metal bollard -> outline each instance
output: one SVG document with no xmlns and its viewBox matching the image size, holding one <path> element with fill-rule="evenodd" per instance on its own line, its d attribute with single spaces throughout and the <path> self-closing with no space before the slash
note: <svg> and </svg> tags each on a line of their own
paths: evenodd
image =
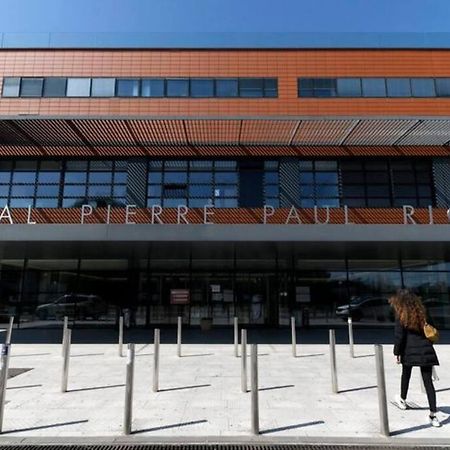
<svg viewBox="0 0 450 450">
<path fill-rule="evenodd" d="M 379 344 L 375 344 L 375 351 L 376 367 L 377 375 L 378 397 L 379 408 L 380 422 L 380 433 L 385 436 L 390 436 L 389 427 L 388 413 L 387 406 L 386 392 L 385 373 L 384 368 L 383 347 Z"/>
<path fill-rule="evenodd" d="M 292 350 L 292 354 L 295 359 L 297 357 L 296 346 L 296 323 L 295 318 L 293 315 L 291 318 L 291 330 Z"/>
<path fill-rule="evenodd" d="M 247 352 L 246 348 L 247 344 L 247 330 L 243 329 L 242 331 L 241 329 L 241 388 L 242 392 L 246 393 L 248 389 L 247 388 Z"/>
<path fill-rule="evenodd" d="M 329 340 L 330 354 L 331 372 L 332 392 L 334 393 L 338 393 L 337 367 L 336 362 L 336 348 L 335 330 L 333 329 L 334 330 L 329 330 Z"/>
<path fill-rule="evenodd" d="M 66 332 L 66 336 L 65 341 L 66 339 L 64 350 L 64 355 L 63 366 L 62 379 L 61 392 L 67 392 L 68 383 L 69 369 L 70 352 L 71 340 L 71 334 L 72 330 L 67 328 Z"/>
<path fill-rule="evenodd" d="M 350 354 L 351 358 L 354 358 L 354 342 L 353 331 L 352 318 L 350 317 L 348 317 L 348 328 L 349 340 L 349 344 Z"/>
<path fill-rule="evenodd" d="M 4 407 L 5 405 L 6 391 L 8 375 L 9 364 L 10 350 L 10 344 L 3 344 L 1 354 L 1 361 L 0 384 L 0 434 L 3 430 Z"/>
<path fill-rule="evenodd" d="M 177 353 L 178 357 L 181 357 L 181 351 L 182 333 L 182 317 L 179 316 L 178 318 L 177 331 Z"/>
<path fill-rule="evenodd" d="M 68 328 L 68 316 L 64 316 L 63 330 L 62 349 L 62 357 L 64 357 L 65 348 L 66 342 L 66 332 Z"/>
<path fill-rule="evenodd" d="M 14 322 L 14 316 L 11 316 L 9 319 L 9 323 L 5 340 L 6 345 L 7 344 L 11 344 L 12 331 Z"/>
<path fill-rule="evenodd" d="M 155 328 L 154 333 L 154 355 L 153 378 L 153 392 L 158 392 L 159 388 L 159 365 L 160 343 L 160 330 Z"/>
<path fill-rule="evenodd" d="M 119 319 L 119 334 L 118 347 L 119 357 L 123 357 L 123 347 L 124 327 L 124 320 L 123 316 L 120 316 Z"/>
<path fill-rule="evenodd" d="M 252 344 L 251 347 L 251 409 L 252 431 L 253 434 L 258 435 L 259 433 L 259 410 L 258 387 L 258 363 L 257 344 Z"/>
<path fill-rule="evenodd" d="M 235 357 L 237 357 L 239 356 L 238 351 L 239 340 L 238 329 L 238 317 L 234 317 L 234 349 Z"/>
<path fill-rule="evenodd" d="M 124 420 L 123 431 L 125 435 L 130 435 L 132 430 L 132 420 L 133 398 L 134 371 L 135 355 L 135 344 L 131 343 L 128 346 L 127 356 L 126 375 L 125 401 Z"/>
</svg>

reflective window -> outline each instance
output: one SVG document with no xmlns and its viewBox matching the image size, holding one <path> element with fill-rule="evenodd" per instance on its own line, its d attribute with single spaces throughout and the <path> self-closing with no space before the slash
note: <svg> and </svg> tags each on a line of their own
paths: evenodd
<svg viewBox="0 0 450 450">
<path fill-rule="evenodd" d="M 384 78 L 362 78 L 362 89 L 364 97 L 386 97 L 386 84 Z"/>
<path fill-rule="evenodd" d="M 264 97 L 264 79 L 251 78 L 245 79 L 240 78 L 239 81 L 239 91 L 241 97 Z"/>
<path fill-rule="evenodd" d="M 411 86 L 409 78 L 387 78 L 386 80 L 387 88 L 387 92 L 389 97 L 411 97 Z"/>
<path fill-rule="evenodd" d="M 67 97 L 90 97 L 90 92 L 91 80 L 88 78 L 67 78 Z"/>
<path fill-rule="evenodd" d="M 298 92 L 300 97 L 335 97 L 337 93 L 336 79 L 332 78 L 300 78 L 298 81 Z"/>
<path fill-rule="evenodd" d="M 337 81 L 337 92 L 339 97 L 361 97 L 362 93 L 361 88 L 361 79 L 357 78 L 338 78 Z"/>
<path fill-rule="evenodd" d="M 238 79 L 216 79 L 216 97 L 238 97 Z"/>
<path fill-rule="evenodd" d="M 11 78 L 4 78 L 3 81 L 3 89 L 2 93 L 3 97 L 17 97 L 19 96 L 20 84 L 20 78 L 13 78 L 9 77 Z"/>
<path fill-rule="evenodd" d="M 20 97 L 42 97 L 43 82 L 43 78 L 22 78 L 20 92 Z"/>
<path fill-rule="evenodd" d="M 191 79 L 190 82 L 191 93 L 191 97 L 214 97 L 214 80 L 210 79 Z"/>
<path fill-rule="evenodd" d="M 436 97 L 435 83 L 433 79 L 423 78 L 411 78 L 411 83 L 412 97 Z"/>
<path fill-rule="evenodd" d="M 66 88 L 67 78 L 45 78 L 44 83 L 44 88 L 43 97 L 64 97 L 66 93 Z"/>
<path fill-rule="evenodd" d="M 167 97 L 189 97 L 189 79 L 169 79 L 166 81 L 167 85 Z"/>
<path fill-rule="evenodd" d="M 139 97 L 139 79 L 117 79 L 116 84 L 117 96 L 122 97 Z"/>
<path fill-rule="evenodd" d="M 143 79 L 141 82 L 141 97 L 164 97 L 165 94 L 164 89 L 164 79 Z"/>
<path fill-rule="evenodd" d="M 114 97 L 115 93 L 115 78 L 92 78 L 91 97 Z"/>
<path fill-rule="evenodd" d="M 450 78 L 439 78 L 441 79 L 436 79 L 436 91 L 438 96 L 441 97 L 449 97 L 450 95 Z"/>
</svg>

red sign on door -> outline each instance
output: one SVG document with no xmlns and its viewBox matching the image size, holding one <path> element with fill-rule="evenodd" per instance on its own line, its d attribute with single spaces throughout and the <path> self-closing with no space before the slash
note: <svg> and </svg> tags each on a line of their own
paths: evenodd
<svg viewBox="0 0 450 450">
<path fill-rule="evenodd" d="M 170 294 L 170 303 L 173 304 L 188 304 L 190 300 L 190 296 L 189 291 L 188 289 L 171 289 Z"/>
</svg>

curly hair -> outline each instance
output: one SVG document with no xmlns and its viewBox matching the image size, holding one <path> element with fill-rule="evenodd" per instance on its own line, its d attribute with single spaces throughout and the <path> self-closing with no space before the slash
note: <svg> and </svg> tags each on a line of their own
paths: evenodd
<svg viewBox="0 0 450 450">
<path fill-rule="evenodd" d="M 416 295 L 411 291 L 407 289 L 402 289 L 390 298 L 389 301 L 394 310 L 396 315 L 403 326 L 408 329 L 420 332 L 423 328 L 427 320 L 425 307 L 422 303 L 421 298 Z"/>
</svg>

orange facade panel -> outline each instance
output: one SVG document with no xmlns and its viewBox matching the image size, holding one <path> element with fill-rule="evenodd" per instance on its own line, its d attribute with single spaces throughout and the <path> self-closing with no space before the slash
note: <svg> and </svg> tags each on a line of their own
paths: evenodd
<svg viewBox="0 0 450 450">
<path fill-rule="evenodd" d="M 249 116 L 263 118 L 269 116 L 450 116 L 450 98 L 385 98 L 381 99 L 341 98 L 329 99 L 297 98 L 297 78 L 302 77 L 450 77 L 450 51 L 446 50 L 0 50 L 0 78 L 8 76 L 154 77 L 278 77 L 278 98 L 254 99 L 178 99 L 108 98 L 20 99 L 0 98 L 0 116 L 24 114 L 46 116 L 96 117 L 103 116 L 136 116 L 144 118 L 155 117 L 171 118 L 176 117 L 240 117 Z M 299 143 L 308 143 L 300 138 Z"/>
<path fill-rule="evenodd" d="M 351 224 L 404 224 L 403 208 L 350 208 L 348 211 L 347 222 Z M 273 215 L 266 213 L 266 224 L 287 224 L 300 227 L 302 224 L 327 223 L 327 211 L 323 208 L 319 208 L 316 215 L 313 209 L 296 209 L 295 214 L 288 208 L 280 208 L 275 210 Z M 226 209 L 215 208 L 209 210 L 208 220 L 216 224 L 264 224 L 264 210 L 260 208 L 234 208 Z M 32 209 L 31 214 L 31 220 L 39 224 L 81 224 L 81 208 L 61 208 L 59 209 Z M 84 217 L 84 223 L 102 223 L 125 224 L 126 220 L 126 208 L 111 208 L 109 215 L 106 208 L 95 208 L 91 214 Z M 136 223 L 152 223 L 156 226 L 161 226 L 149 207 L 140 209 L 133 209 L 129 220 Z M 346 224 L 346 218 L 344 208 L 330 208 L 328 223 L 333 224 Z M 162 210 L 159 219 L 165 224 L 177 224 L 179 219 L 176 207 Z M 185 217 L 190 224 L 204 224 L 204 209 L 189 209 Z M 440 208 L 434 208 L 432 212 L 434 225 L 448 225 L 449 221 L 446 209 Z M 28 223 L 28 209 L 19 208 L 10 210 L 13 223 Z M 428 209 L 419 208 L 414 211 L 413 217 L 417 224 L 427 225 L 430 221 L 430 213 Z M 3 219 L 0 225 L 8 223 L 8 219 Z M 183 220 L 179 226 L 183 226 Z"/>
</svg>

